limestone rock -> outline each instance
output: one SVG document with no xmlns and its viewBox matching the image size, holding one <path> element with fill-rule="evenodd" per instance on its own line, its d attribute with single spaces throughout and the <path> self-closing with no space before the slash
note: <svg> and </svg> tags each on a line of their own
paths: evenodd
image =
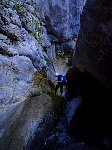
<svg viewBox="0 0 112 150">
<path fill-rule="evenodd" d="M 58 99 L 58 101 L 54 101 L 50 96 L 45 93 L 35 97 L 29 98 L 22 102 L 17 103 L 16 105 L 12 105 L 8 107 L 0 109 L 0 149 L 4 149 L 5 150 L 10 149 L 8 150 L 23 149 L 27 149 L 27 146 L 32 148 L 34 144 L 34 148 L 43 149 L 44 145 L 45 138 L 47 138 L 54 126 L 63 108 L 63 101 Z M 31 145 L 31 142 L 35 142 L 33 141 L 36 141 L 36 143 L 32 143 Z M 37 146 L 35 145 L 35 144 L 37 144 Z M 39 146 L 40 144 L 41 148 Z"/>
<path fill-rule="evenodd" d="M 111 40 L 112 30 L 111 25 L 112 27 L 112 2 L 104 0 L 104 1 L 99 0 L 101 1 L 91 0 L 93 1 L 88 1 L 87 5 L 81 18 L 81 27 L 77 46 L 76 51 L 73 62 L 75 66 L 76 66 L 81 70 L 79 71 L 87 72 L 96 78 L 100 80 L 106 85 L 112 89 L 112 44 Z"/>
<path fill-rule="evenodd" d="M 13 102 L 20 101 L 24 100 L 29 93 L 30 92 L 33 90 L 33 85 L 32 76 L 36 71 L 36 70 L 32 64 L 31 60 L 28 57 L 24 56 L 19 56 L 19 55 L 12 57 L 5 57 L 1 55 L 0 56 L 0 103 L 3 104 L 8 104 Z"/>
<path fill-rule="evenodd" d="M 78 34 L 79 28 L 79 16 L 81 12 L 82 7 L 84 3 L 83 0 L 77 1 L 72 0 L 68 1 L 69 0 L 63 1 L 52 1 L 46 0 L 48 1 L 33 0 L 35 1 L 29 0 L 25 1 L 21 0 L 19 1 L 1 0 L 0 5 L 0 45 L 1 73 L 4 72 L 4 74 L 10 74 L 9 81 L 8 80 L 8 75 L 4 75 L 4 78 L 8 84 L 7 85 L 8 87 L 11 83 L 11 88 L 3 88 L 6 84 L 1 77 L 2 86 L 1 95 L 0 97 L 1 103 L 6 103 L 11 101 L 15 101 L 18 99 L 22 99 L 22 96 L 27 95 L 31 90 L 30 85 L 26 81 L 29 77 L 28 75 L 23 77 L 22 73 L 29 69 L 29 65 L 31 69 L 30 80 L 32 80 L 33 76 L 34 70 L 37 69 L 37 71 L 42 70 L 42 68 L 49 68 L 49 72 L 48 70 L 47 73 L 49 79 L 53 80 L 54 73 L 54 69 L 53 62 L 56 58 L 56 42 L 62 42 L 62 45 L 59 46 L 64 48 L 62 51 L 66 51 L 67 48 L 69 52 L 70 51 L 75 49 L 75 44 L 74 40 L 71 40 L 71 36 L 73 38 Z M 16 64 L 19 68 L 20 74 L 19 80 L 11 81 L 16 77 L 18 73 L 15 73 L 15 70 L 8 70 L 9 66 L 4 68 L 3 63 L 7 60 L 6 66 L 12 62 Z M 24 66 L 19 62 L 24 62 L 26 66 Z M 21 71 L 23 67 L 27 67 L 27 69 Z M 42 49 L 46 49 L 47 55 L 45 53 Z M 27 87 L 30 89 L 26 91 Z M 64 45 L 66 46 L 62 46 L 64 41 Z M 16 86 L 15 81 L 17 81 Z M 21 87 L 22 84 L 22 89 Z"/>
</svg>

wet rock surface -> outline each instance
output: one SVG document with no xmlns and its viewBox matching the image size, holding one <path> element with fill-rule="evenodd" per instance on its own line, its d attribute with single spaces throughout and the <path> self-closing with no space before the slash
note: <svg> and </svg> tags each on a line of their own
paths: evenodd
<svg viewBox="0 0 112 150">
<path fill-rule="evenodd" d="M 56 134 L 55 134 L 50 137 L 46 140 L 46 142 L 45 146 L 46 144 L 45 149 L 48 150 L 53 150 L 51 149 L 56 150 L 73 150 L 71 149 L 80 150 L 89 150 L 88 146 L 85 145 L 85 143 L 81 143 L 77 142 L 74 138 L 69 137 L 67 134 L 62 133 L 58 133 Z"/>
<path fill-rule="evenodd" d="M 69 135 L 69 131 L 68 129 L 70 128 L 68 128 L 71 121 L 77 110 L 80 106 L 81 102 L 81 98 L 80 96 L 78 97 L 73 99 L 73 101 L 68 101 L 66 100 L 67 102 L 64 110 L 60 119 L 60 120 L 57 125 L 54 129 L 51 135 L 45 140 L 45 144 L 43 148 L 43 149 L 50 150 L 48 149 L 53 150 L 51 149 L 58 150 L 70 150 L 74 149 L 79 150 L 88 150 L 90 149 L 88 145 L 83 142 L 80 142 L 76 140 Z"/>
<path fill-rule="evenodd" d="M 58 97 L 57 101 L 52 98 L 54 97 L 51 97 L 45 93 L 43 93 L 38 96 L 26 99 L 26 100 L 18 104 L 12 105 L 9 106 L 9 107 L 1 109 L 0 112 L 1 119 L 0 120 L 0 149 L 8 150 L 7 149 L 13 150 L 17 149 L 19 150 L 24 148 L 26 149 L 30 148 L 29 149 L 35 148 L 36 146 L 41 149 L 44 143 L 45 138 L 47 138 L 50 134 L 52 130 L 57 123 L 60 117 L 59 117 L 62 112 L 64 105 L 64 101 L 58 96 L 56 97 Z M 32 143 L 33 140 L 33 145 Z"/>
</svg>

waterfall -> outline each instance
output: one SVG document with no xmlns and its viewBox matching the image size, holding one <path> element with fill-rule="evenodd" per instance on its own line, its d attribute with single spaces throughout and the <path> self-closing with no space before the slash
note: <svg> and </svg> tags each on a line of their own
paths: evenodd
<svg viewBox="0 0 112 150">
<path fill-rule="evenodd" d="M 61 119 L 59 123 L 56 128 L 58 130 L 63 133 L 67 133 L 68 128 L 69 124 L 73 117 L 77 109 L 80 105 L 81 101 L 81 97 L 79 95 L 78 97 L 73 99 L 73 101 L 68 102 L 66 106 L 64 114 Z"/>
</svg>

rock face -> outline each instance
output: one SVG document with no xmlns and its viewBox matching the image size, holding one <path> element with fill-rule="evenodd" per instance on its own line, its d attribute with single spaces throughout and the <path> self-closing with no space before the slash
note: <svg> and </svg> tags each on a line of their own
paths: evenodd
<svg viewBox="0 0 112 150">
<path fill-rule="evenodd" d="M 71 38 L 71 36 L 73 36 L 77 35 L 79 28 L 79 17 L 81 9 L 81 8 L 83 5 L 83 1 L 69 0 L 71 1 L 66 0 L 62 1 L 58 0 L 57 1 L 53 0 L 54 1 L 49 1 L 47 0 L 44 4 L 44 1 L 35 1 L 36 5 L 39 7 L 39 6 L 45 10 L 44 16 L 43 16 L 44 18 L 47 23 L 47 27 L 49 32 L 54 33 L 52 34 L 58 38 L 63 40 Z M 49 25 L 51 26 L 48 26 Z M 50 27 L 52 28 L 49 28 Z"/>
<path fill-rule="evenodd" d="M 78 110 L 71 123 L 70 128 L 70 132 L 72 136 L 79 140 L 84 141 L 92 145 L 98 145 L 99 149 L 112 149 L 111 142 L 112 144 L 112 128 L 111 117 L 112 111 L 111 107 L 112 93 L 112 44 L 111 40 L 112 30 L 111 25 L 112 27 L 112 2 L 104 0 L 87 0 L 87 4 L 81 17 L 81 27 L 76 48 L 76 51 L 73 60 L 73 67 L 75 68 L 71 73 L 69 69 L 68 75 L 72 74 L 74 81 L 74 87 L 73 84 L 71 86 L 73 90 L 72 92 L 74 97 L 79 94 L 82 96 L 83 103 L 79 110 Z M 76 90 L 77 94 L 74 94 Z M 70 83 L 73 81 L 69 81 Z"/>
<path fill-rule="evenodd" d="M 29 0 L 25 1 L 21 0 L 17 1 L 7 0 L 1 0 L 0 3 L 0 63 L 0 74 L 4 74 L 0 81 L 0 103 L 5 104 L 9 103 L 9 102 L 18 100 L 22 100 L 24 96 L 28 95 L 29 92 L 34 90 L 32 86 L 32 77 L 35 72 L 49 67 L 48 75 L 50 79 L 52 79 L 54 68 L 52 63 L 56 58 L 56 54 L 62 54 L 65 52 L 73 52 L 75 47 L 76 39 L 79 29 L 79 16 L 82 10 L 85 1 L 83 0 L 78 1 L 74 0 L 57 1 L 53 0 L 49 0 L 45 1 L 41 0 Z"/>
<path fill-rule="evenodd" d="M 1 104 L 6 104 L 11 102 L 15 103 L 14 102 L 21 100 L 24 100 L 25 98 L 28 94 L 30 92 L 33 90 L 32 87 L 33 83 L 32 82 L 32 77 L 36 70 L 32 64 L 31 60 L 27 57 L 25 56 L 21 56 L 17 55 L 13 57 L 5 57 L 1 55 L 0 56 L 0 100 Z"/>
<path fill-rule="evenodd" d="M 42 93 L 35 97 L 29 98 L 25 101 L 22 102 L 17 105 L 13 105 L 10 107 L 5 109 L 1 109 L 0 112 L 0 149 L 7 150 L 7 149 L 11 150 L 15 150 L 15 149 L 19 150 L 24 148 L 25 149 L 35 149 L 35 148 L 39 149 L 43 149 L 42 146 L 44 147 L 44 143 L 45 139 L 49 136 L 51 131 L 55 125 L 64 106 L 64 101 L 58 96 L 57 95 L 58 100 L 57 101 L 52 99 L 53 97 L 50 96 L 45 93 Z M 32 141 L 34 142 L 36 143 L 32 143 Z M 31 148 L 28 147 L 32 146 L 31 147 Z"/>
<path fill-rule="evenodd" d="M 88 1 L 88 2 L 81 18 L 81 27 L 78 41 L 77 48 L 74 58 L 73 62 L 75 66 L 77 66 L 81 71 L 90 73 L 92 75 L 103 82 L 106 85 L 112 89 L 112 43 L 111 39 L 112 31 L 112 27 L 111 29 L 112 23 L 112 2 L 110 1 L 103 0 L 96 1 L 98 0 L 91 0 L 93 1 Z"/>
<path fill-rule="evenodd" d="M 16 3 L 9 1 L 1 1 L 0 8 L 1 8 L 0 17 L 0 69 L 1 78 L 0 83 L 0 103 L 5 104 L 9 103 L 10 102 L 14 102 L 20 100 L 24 100 L 25 98 L 29 93 L 35 89 L 31 86 L 33 85 L 32 79 L 33 75 L 37 70 L 41 70 L 42 68 L 47 66 L 44 56 L 44 52 L 42 52 L 42 48 L 34 37 L 27 32 L 30 30 L 26 30 L 23 26 L 22 14 L 23 14 L 25 18 L 25 13 L 29 13 L 28 17 L 31 22 L 30 18 L 35 17 L 27 11 L 20 3 Z M 30 26 L 29 28 L 33 29 L 35 25 L 32 25 L 32 27 Z M 25 12 L 18 12 L 20 11 L 20 10 Z M 28 18 L 26 18 L 27 22 Z"/>
<path fill-rule="evenodd" d="M 75 47 L 76 39 L 77 35 L 79 31 L 79 16 L 82 10 L 84 0 L 76 1 L 78 0 L 25 0 L 15 0 L 17 1 L 9 0 L 1 0 L 0 3 L 0 109 L 0 149 L 9 149 L 13 150 L 18 149 L 22 149 L 26 146 L 30 149 L 38 148 L 42 149 L 41 147 L 43 143 L 42 142 L 50 133 L 58 118 L 60 114 L 62 109 L 62 105 L 63 101 L 56 98 L 50 90 L 50 97 L 44 89 L 49 88 L 48 81 L 41 82 L 41 89 L 35 85 L 37 81 L 40 85 L 40 80 L 38 79 L 34 82 L 35 78 L 35 74 L 40 74 L 41 70 L 46 73 L 50 80 L 53 80 L 54 70 L 54 62 L 56 59 L 56 55 L 62 55 L 66 52 L 73 52 Z M 29 94 L 33 96 L 38 95 L 37 97 L 29 99 L 25 99 Z M 38 90 L 42 91 L 39 94 L 34 92 L 40 91 Z"/>
</svg>

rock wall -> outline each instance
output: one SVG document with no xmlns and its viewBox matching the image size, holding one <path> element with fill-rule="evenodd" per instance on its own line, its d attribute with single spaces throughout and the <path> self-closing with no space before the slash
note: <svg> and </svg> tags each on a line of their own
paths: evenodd
<svg viewBox="0 0 112 150">
<path fill-rule="evenodd" d="M 75 47 L 76 38 L 79 30 L 79 14 L 81 13 L 83 4 L 83 0 L 62 0 L 58 1 L 50 0 L 15 0 L 17 1 L 9 0 L 1 0 L 0 3 L 0 70 L 0 135 L 0 148 L 5 150 L 10 149 L 22 149 L 28 146 L 29 148 L 33 146 L 42 149 L 41 147 L 44 143 L 45 140 L 49 135 L 54 126 L 55 126 L 64 107 L 62 99 L 58 96 L 53 95 L 50 84 L 54 87 L 50 82 L 42 80 L 41 85 L 42 83 L 41 90 L 39 86 L 40 79 L 38 79 L 41 70 L 46 72 L 51 81 L 54 71 L 54 65 L 53 63 L 56 59 L 56 55 L 61 55 L 65 52 L 73 52 Z M 27 96 L 31 98 L 26 99 Z M 44 78 L 46 76 L 40 76 Z M 38 86 L 36 85 L 38 81 Z"/>
<path fill-rule="evenodd" d="M 0 74 L 4 74 L 0 81 L 0 103 L 5 104 L 9 103 L 11 101 L 16 101 L 24 99 L 28 94 L 30 92 L 35 90 L 33 87 L 32 77 L 35 72 L 43 69 L 41 68 L 49 68 L 48 75 L 51 80 L 54 69 L 52 61 L 56 59 L 56 54 L 62 54 L 65 52 L 73 52 L 75 47 L 76 38 L 79 30 L 79 16 L 82 10 L 83 6 L 84 0 L 77 1 L 77 0 L 52 1 L 50 0 L 45 1 L 43 0 L 29 0 L 25 1 L 21 0 L 16 1 L 10 0 L 1 0 L 0 3 L 0 63 Z M 50 59 L 53 57 L 53 60 Z"/>
<path fill-rule="evenodd" d="M 112 46 L 111 36 L 112 34 L 112 27 L 111 29 L 112 23 L 112 2 L 110 1 L 103 0 L 96 1 L 98 0 L 91 0 L 93 1 L 88 1 L 88 2 L 81 18 L 81 27 L 77 45 L 76 52 L 74 56 L 73 64 L 79 68 L 79 70 L 83 72 L 87 72 L 96 78 L 100 80 L 106 85 L 112 89 L 112 50 L 111 52 Z"/>
<path fill-rule="evenodd" d="M 68 71 L 67 75 L 73 76 L 73 80 L 69 81 L 71 83 L 73 82 L 75 84 L 68 84 L 70 85 L 69 89 L 73 88 L 72 93 L 74 97 L 81 94 L 82 100 L 82 104 L 76 113 L 71 123 L 70 128 L 70 135 L 76 138 L 77 140 L 86 142 L 94 149 L 112 149 L 112 128 L 111 117 L 112 111 L 111 107 L 112 93 L 112 44 L 111 40 L 112 30 L 111 25 L 112 27 L 112 2 L 104 0 L 88 0 L 85 8 L 83 13 L 81 17 L 81 27 L 77 43 L 76 50 L 75 54 L 73 58 L 73 70 Z"/>
<path fill-rule="evenodd" d="M 37 96 L 29 98 L 25 101 L 22 102 L 17 105 L 10 105 L 8 108 L 0 110 L 0 149 L 7 150 L 7 149 L 11 150 L 30 149 L 42 149 L 45 145 L 45 140 L 49 135 L 50 137 L 51 132 L 59 119 L 59 117 L 62 112 L 65 102 L 58 95 L 54 100 L 53 96 L 54 95 L 50 96 L 50 91 L 49 94 L 44 93 L 40 94 Z"/>
<path fill-rule="evenodd" d="M 0 103 L 2 104 L 6 104 L 10 102 L 15 102 L 19 100 L 24 100 L 25 98 L 29 93 L 30 92 L 34 90 L 33 85 L 32 79 L 33 75 L 37 70 L 41 70 L 42 68 L 47 66 L 44 56 L 44 52 L 42 52 L 42 48 L 39 44 L 39 43 L 29 32 L 30 29 L 33 30 L 35 26 L 31 21 L 35 18 L 33 14 L 29 12 L 26 9 L 20 2 L 5 1 L 1 1 L 0 4 L 0 10 L 1 8 L 0 17 L 0 72 L 1 76 L 0 85 Z M 24 27 L 25 23 L 26 20 L 26 24 L 27 26 L 28 24 L 29 30 Z M 34 20 L 38 21 L 38 17 Z M 23 18 L 23 16 L 25 17 L 27 18 Z M 29 21 L 30 23 L 27 22 Z"/>
</svg>

